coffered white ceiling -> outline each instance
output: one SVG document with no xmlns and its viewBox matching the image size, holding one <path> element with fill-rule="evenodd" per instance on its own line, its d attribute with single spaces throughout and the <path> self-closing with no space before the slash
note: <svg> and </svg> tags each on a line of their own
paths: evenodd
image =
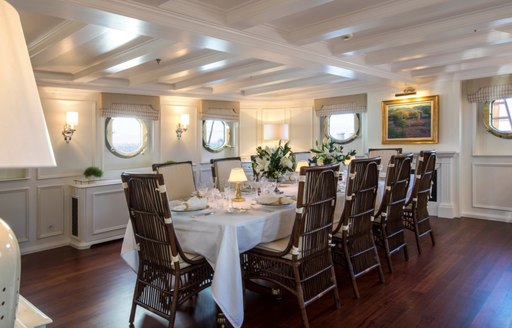
<svg viewBox="0 0 512 328">
<path fill-rule="evenodd" d="M 19 10 L 37 82 L 43 86 L 57 86 L 113 92 L 164 95 L 177 95 L 216 99 L 259 99 L 263 100 L 293 98 L 309 99 L 364 92 L 388 84 L 399 89 L 435 80 L 459 80 L 512 73 L 512 1 L 505 0 L 196 0 L 8 0 Z"/>
</svg>

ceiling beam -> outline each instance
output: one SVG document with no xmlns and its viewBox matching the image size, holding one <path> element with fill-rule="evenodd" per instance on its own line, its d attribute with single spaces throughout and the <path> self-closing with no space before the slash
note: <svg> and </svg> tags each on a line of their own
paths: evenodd
<svg viewBox="0 0 512 328">
<path fill-rule="evenodd" d="M 372 7 L 368 7 L 360 11 L 338 16 L 313 24 L 307 25 L 287 34 L 286 39 L 290 42 L 297 45 L 301 45 L 330 39 L 348 34 L 355 33 L 384 25 L 393 17 L 399 17 L 413 11 L 422 10 L 429 7 L 448 0 L 433 0 L 429 1 L 419 0 L 400 0 L 398 1 L 386 1 Z"/>
<path fill-rule="evenodd" d="M 225 21 L 228 26 L 236 28 L 245 29 L 262 24 L 309 9 L 330 2 L 334 0 L 282 0 L 278 1 L 272 0 L 260 0 L 256 1 L 252 1 L 245 5 L 238 6 L 226 13 Z"/>
<path fill-rule="evenodd" d="M 406 45 L 415 42 L 420 42 L 438 38 L 441 36 L 450 37 L 458 37 L 462 35 L 467 35 L 468 31 L 480 30 L 484 30 L 512 23 L 512 4 L 507 4 L 486 9 L 446 19 L 431 21 L 427 23 L 386 32 L 373 34 L 362 38 L 354 38 L 347 42 L 340 41 L 332 42 L 330 46 L 331 50 L 334 55 L 340 55 L 344 53 L 348 53 L 365 51 L 365 52 Z"/>
<path fill-rule="evenodd" d="M 290 89 L 305 86 L 312 86 L 325 83 L 333 83 L 345 81 L 349 80 L 338 76 L 328 75 L 321 75 L 323 76 L 309 77 L 311 78 L 298 79 L 286 82 L 276 84 L 268 86 L 252 88 L 241 91 L 244 96 L 262 94 L 274 92 L 281 90 Z"/>
<path fill-rule="evenodd" d="M 261 61 L 254 61 L 252 62 L 244 62 L 240 64 L 211 72 L 204 73 L 200 75 L 174 83 L 174 89 L 177 90 L 188 88 L 203 86 L 214 82 L 233 79 L 239 77 L 252 74 L 259 71 L 276 67 L 279 64 Z"/>
<path fill-rule="evenodd" d="M 28 47 L 30 57 L 34 57 L 43 51 L 51 47 L 54 43 L 59 42 L 69 37 L 73 34 L 84 28 L 87 24 L 81 22 L 73 21 L 64 21 L 53 28 L 42 36 L 37 39 L 29 44 Z"/>
</svg>

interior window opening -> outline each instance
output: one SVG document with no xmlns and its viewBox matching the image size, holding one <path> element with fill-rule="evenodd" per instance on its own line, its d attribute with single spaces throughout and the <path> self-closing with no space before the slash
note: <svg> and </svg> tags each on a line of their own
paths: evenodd
<svg viewBox="0 0 512 328">
<path fill-rule="evenodd" d="M 229 147 L 230 135 L 230 128 L 226 121 L 219 120 L 203 120 L 203 147 L 209 151 L 214 152 L 219 152 L 225 148 Z"/>
<path fill-rule="evenodd" d="M 344 113 L 342 114 L 336 114 L 330 115 L 325 119 L 326 125 L 325 129 L 327 137 L 331 138 L 335 142 L 343 144 L 348 143 L 358 137 L 359 131 L 359 115 L 355 113 Z"/>
<path fill-rule="evenodd" d="M 497 99 L 485 104 L 484 107 L 484 115 L 483 120 L 487 131 L 496 136 L 503 138 L 512 138 L 512 98 L 504 98 L 502 99 Z"/>
<path fill-rule="evenodd" d="M 105 128 L 106 146 L 109 151 L 116 156 L 123 158 L 131 158 L 144 153 L 147 147 L 148 138 L 147 137 L 148 134 L 147 123 L 143 120 L 135 118 L 125 117 L 111 117 L 106 119 Z"/>
</svg>

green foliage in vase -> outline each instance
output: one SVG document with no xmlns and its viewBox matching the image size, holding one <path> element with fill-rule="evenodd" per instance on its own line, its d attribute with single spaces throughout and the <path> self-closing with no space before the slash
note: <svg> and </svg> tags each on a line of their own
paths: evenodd
<svg viewBox="0 0 512 328">
<path fill-rule="evenodd" d="M 346 154 L 343 153 L 343 148 L 340 144 L 336 143 L 329 138 L 324 138 L 320 145 L 317 140 L 315 144 L 316 147 L 309 150 L 313 153 L 313 157 L 309 161 L 310 163 L 318 165 L 323 165 L 335 163 L 339 163 L 344 164 L 345 160 L 350 160 L 352 156 L 356 155 L 356 150 L 351 150 Z"/>
<path fill-rule="evenodd" d="M 86 168 L 83 174 L 86 178 L 88 178 L 92 176 L 99 178 L 103 176 L 103 171 L 99 168 L 95 166 L 89 166 L 91 167 Z"/>
<path fill-rule="evenodd" d="M 275 148 L 266 146 L 265 148 L 258 146 L 256 149 L 257 154 L 255 160 L 252 164 L 254 170 L 258 176 L 270 179 L 277 179 L 282 176 L 286 172 L 293 172 L 293 168 L 295 163 L 293 156 L 291 156 L 292 151 L 287 142 L 283 146 L 280 139 L 277 149 Z"/>
</svg>

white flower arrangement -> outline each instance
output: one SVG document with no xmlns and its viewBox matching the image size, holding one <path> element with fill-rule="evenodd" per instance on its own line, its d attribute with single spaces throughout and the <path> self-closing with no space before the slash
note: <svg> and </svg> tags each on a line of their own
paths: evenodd
<svg viewBox="0 0 512 328">
<path fill-rule="evenodd" d="M 277 148 L 267 146 L 264 148 L 259 145 L 256 149 L 257 155 L 254 162 L 252 163 L 255 173 L 259 176 L 265 177 L 269 179 L 277 179 L 287 172 L 293 172 L 294 163 L 294 159 L 291 155 L 291 149 L 288 144 L 288 142 L 282 145 L 280 140 Z"/>
<path fill-rule="evenodd" d="M 344 164 L 345 161 L 349 160 L 356 154 L 356 150 L 350 150 L 347 154 L 343 154 L 343 148 L 340 144 L 336 143 L 329 138 L 324 137 L 320 146 L 317 140 L 315 144 L 317 146 L 309 151 L 313 152 L 313 157 L 308 161 L 317 165 L 323 165 L 335 163 L 340 163 Z"/>
</svg>

